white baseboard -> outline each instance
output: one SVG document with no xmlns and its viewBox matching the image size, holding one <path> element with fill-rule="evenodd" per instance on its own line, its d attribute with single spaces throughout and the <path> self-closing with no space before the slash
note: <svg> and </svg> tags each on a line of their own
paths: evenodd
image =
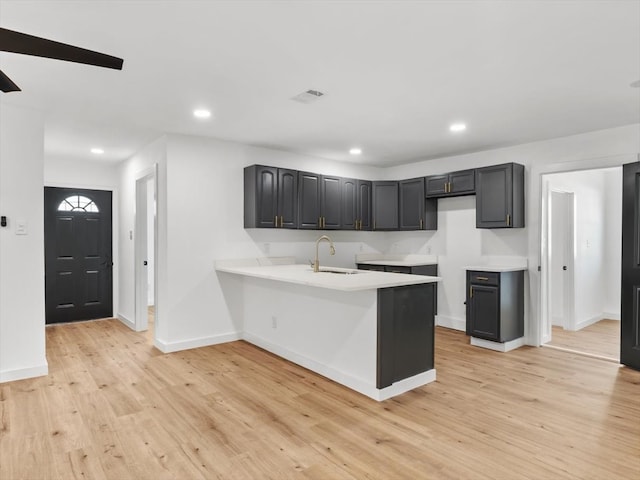
<svg viewBox="0 0 640 480">
<path fill-rule="evenodd" d="M 208 346 L 240 340 L 242 336 L 238 331 L 230 333 L 198 338 L 191 339 L 173 342 L 167 342 L 157 339 L 154 341 L 154 345 L 161 351 L 164 353 L 171 353 L 179 351 Z"/>
<path fill-rule="evenodd" d="M 39 365 L 30 367 L 11 370 L 0 370 L 0 383 L 13 381 L 48 375 L 48 364 L 45 359 L 44 364 Z"/>
<path fill-rule="evenodd" d="M 575 326 L 575 331 L 577 331 L 596 323 L 605 318 L 602 314 L 601 315 L 597 315 L 587 319 L 577 322 Z"/>
<path fill-rule="evenodd" d="M 122 314 L 118 313 L 116 318 L 129 328 L 135 331 L 135 323 Z"/>
<path fill-rule="evenodd" d="M 380 389 L 359 378 L 347 374 L 292 351 L 286 348 L 272 343 L 258 336 L 244 332 L 241 337 L 249 343 L 255 345 L 323 376 L 375 400 L 380 401 L 387 399 L 431 382 L 435 381 L 436 377 L 436 373 L 435 369 L 427 371 L 406 379 L 399 381 L 388 387 Z"/>
<path fill-rule="evenodd" d="M 620 311 L 616 311 L 618 312 L 603 312 L 602 316 L 604 320 L 605 319 L 616 320 L 620 321 L 621 320 L 621 316 Z"/>
<path fill-rule="evenodd" d="M 511 341 L 502 343 L 481 339 L 474 337 L 470 337 L 470 343 L 471 345 L 489 349 L 492 350 L 505 353 L 520 347 L 526 344 L 525 337 L 521 337 Z"/>
<path fill-rule="evenodd" d="M 466 331 L 466 320 L 442 315 L 436 315 L 435 320 L 435 325 L 460 331 Z"/>
</svg>

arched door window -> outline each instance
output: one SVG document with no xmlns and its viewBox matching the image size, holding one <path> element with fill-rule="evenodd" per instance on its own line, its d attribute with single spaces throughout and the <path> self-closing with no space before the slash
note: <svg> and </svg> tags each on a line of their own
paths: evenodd
<svg viewBox="0 0 640 480">
<path fill-rule="evenodd" d="M 76 212 L 87 212 L 96 213 L 100 211 L 94 201 L 84 196 L 78 195 L 73 195 L 66 198 L 62 201 L 58 207 L 57 211 Z"/>
</svg>

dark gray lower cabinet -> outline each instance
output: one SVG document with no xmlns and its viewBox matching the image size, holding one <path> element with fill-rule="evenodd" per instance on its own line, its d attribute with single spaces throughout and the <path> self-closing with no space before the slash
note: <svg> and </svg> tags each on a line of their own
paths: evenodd
<svg viewBox="0 0 640 480">
<path fill-rule="evenodd" d="M 524 270 L 509 272 L 499 272 L 467 271 L 466 320 L 466 334 L 477 338 L 499 342 L 507 342 L 524 336 Z"/>
<path fill-rule="evenodd" d="M 437 264 L 406 266 L 379 265 L 373 264 L 357 263 L 357 269 L 363 270 L 378 271 L 396 273 L 414 274 L 418 275 L 433 276 L 437 276 L 437 271 L 438 267 Z M 437 284 L 434 283 L 434 307 L 433 311 L 434 315 L 437 315 Z"/>
<path fill-rule="evenodd" d="M 398 381 L 432 369 L 434 365 L 434 325 L 433 304 L 435 296 L 433 284 L 419 284 L 406 286 L 378 289 L 378 307 L 377 388 L 385 388 Z"/>
</svg>

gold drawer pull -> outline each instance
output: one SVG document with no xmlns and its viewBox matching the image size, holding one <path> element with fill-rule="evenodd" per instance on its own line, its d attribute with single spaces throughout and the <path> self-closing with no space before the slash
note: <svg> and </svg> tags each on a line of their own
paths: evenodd
<svg viewBox="0 0 640 480">
<path fill-rule="evenodd" d="M 488 281 L 489 279 L 490 278 L 486 277 L 477 276 L 476 278 L 477 280 Z"/>
</svg>

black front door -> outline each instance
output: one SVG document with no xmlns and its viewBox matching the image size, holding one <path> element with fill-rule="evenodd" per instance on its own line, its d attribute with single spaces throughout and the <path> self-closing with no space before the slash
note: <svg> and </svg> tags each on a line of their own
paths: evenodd
<svg viewBox="0 0 640 480">
<path fill-rule="evenodd" d="M 623 200 L 622 223 L 622 278 L 621 301 L 621 336 L 620 359 L 621 363 L 630 367 L 640 370 L 640 161 L 623 166 Z"/>
<path fill-rule="evenodd" d="M 44 201 L 45 265 L 45 284 L 46 324 L 112 317 L 112 192 L 104 191 L 80 189 L 45 187 Z"/>
</svg>

